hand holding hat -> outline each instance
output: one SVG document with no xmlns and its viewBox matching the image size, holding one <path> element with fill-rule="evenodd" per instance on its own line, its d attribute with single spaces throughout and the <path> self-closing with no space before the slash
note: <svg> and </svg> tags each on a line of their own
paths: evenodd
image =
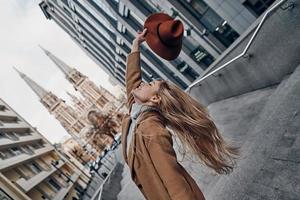
<svg viewBox="0 0 300 200">
<path fill-rule="evenodd" d="M 145 35 L 147 31 L 147 29 L 142 30 L 144 31 L 138 31 L 136 36 L 134 40 L 133 41 L 132 49 L 131 52 L 134 52 L 139 50 L 139 47 L 142 42 L 145 41 Z"/>
<path fill-rule="evenodd" d="M 137 34 L 134 40 L 134 41 L 139 43 L 139 44 L 143 42 L 143 40 L 144 42 L 146 38 L 145 37 L 147 30 L 147 28 L 146 28 L 142 31 L 137 31 Z"/>
<path fill-rule="evenodd" d="M 167 60 L 172 60 L 178 57 L 182 47 L 182 42 L 184 30 L 183 24 L 180 20 L 176 20 L 164 13 L 156 13 L 149 16 L 146 20 L 144 24 L 144 28 L 147 28 L 147 32 L 145 36 L 147 44 L 156 54 L 163 58 Z"/>
</svg>

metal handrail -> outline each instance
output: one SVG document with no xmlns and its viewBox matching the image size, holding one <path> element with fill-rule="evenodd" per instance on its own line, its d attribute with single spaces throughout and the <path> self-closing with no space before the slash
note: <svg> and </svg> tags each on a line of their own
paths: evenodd
<svg viewBox="0 0 300 200">
<path fill-rule="evenodd" d="M 101 185 L 96 191 L 92 197 L 91 200 L 96 200 L 97 195 L 98 196 L 98 200 L 101 200 L 102 196 L 103 188 L 105 183 L 109 180 L 112 173 L 116 167 L 118 163 L 119 162 L 116 162 L 110 171 L 103 181 Z M 116 161 L 116 157 L 115 160 Z"/>
<path fill-rule="evenodd" d="M 258 32 L 261 28 L 262 25 L 269 14 L 282 4 L 288 0 L 280 0 L 280 1 L 270 8 L 263 16 L 255 31 L 250 39 L 242 53 L 241 53 L 229 61 L 225 63 L 219 67 L 209 73 L 200 79 L 196 81 L 190 85 L 186 88 L 185 92 L 188 92 L 193 87 L 197 84 L 204 80 L 208 77 L 219 71 L 227 66 L 236 60 L 246 55 L 247 52 L 249 48 L 253 42 Z"/>
</svg>

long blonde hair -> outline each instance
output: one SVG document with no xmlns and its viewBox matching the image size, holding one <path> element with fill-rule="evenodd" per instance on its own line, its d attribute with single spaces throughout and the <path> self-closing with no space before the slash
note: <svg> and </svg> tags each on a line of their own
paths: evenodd
<svg viewBox="0 0 300 200">
<path fill-rule="evenodd" d="M 235 147 L 230 145 L 223 139 L 218 130 L 218 129 L 210 116 L 207 108 L 202 105 L 192 97 L 176 85 L 165 80 L 162 80 L 157 94 L 162 98 L 158 106 L 160 113 L 160 117 L 164 122 L 164 124 L 172 130 L 179 139 L 185 152 L 184 156 L 189 148 L 205 165 L 213 169 L 217 174 L 227 174 L 231 173 L 236 163 L 233 159 L 238 157 L 240 153 L 239 150 L 240 147 Z"/>
</svg>

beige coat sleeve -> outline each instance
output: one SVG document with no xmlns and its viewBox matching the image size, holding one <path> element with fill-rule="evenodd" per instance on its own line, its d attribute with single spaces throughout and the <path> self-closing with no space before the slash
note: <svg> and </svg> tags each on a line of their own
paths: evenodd
<svg viewBox="0 0 300 200">
<path fill-rule="evenodd" d="M 127 62 L 125 78 L 126 78 L 126 89 L 127 99 L 127 103 L 126 105 L 130 112 L 132 104 L 134 103 L 134 98 L 132 94 L 131 93 L 132 90 L 138 87 L 142 80 L 140 62 L 140 51 L 134 51 L 136 52 L 129 53 L 127 57 Z"/>
<path fill-rule="evenodd" d="M 184 169 L 182 167 L 177 161 L 176 153 L 173 148 L 173 143 L 171 134 L 161 122 L 157 120 L 150 120 L 144 123 L 142 130 L 146 146 L 154 166 L 161 179 L 167 190 L 172 200 L 195 200 L 192 189 L 182 173 Z M 150 134 L 152 138 L 148 138 Z M 156 189 L 159 191 L 159 188 Z"/>
</svg>

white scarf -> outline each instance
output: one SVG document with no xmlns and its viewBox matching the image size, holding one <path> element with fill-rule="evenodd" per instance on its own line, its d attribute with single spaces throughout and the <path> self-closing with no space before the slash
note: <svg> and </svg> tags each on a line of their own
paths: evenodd
<svg viewBox="0 0 300 200">
<path fill-rule="evenodd" d="M 132 104 L 131 112 L 130 114 L 131 118 L 131 122 L 128 134 L 127 135 L 127 155 L 128 155 L 130 143 L 131 138 L 132 138 L 134 127 L 135 127 L 138 116 L 143 112 L 151 110 L 155 110 L 158 111 L 158 107 L 157 109 L 156 107 L 142 104 L 139 104 L 135 102 L 135 103 Z"/>
</svg>

